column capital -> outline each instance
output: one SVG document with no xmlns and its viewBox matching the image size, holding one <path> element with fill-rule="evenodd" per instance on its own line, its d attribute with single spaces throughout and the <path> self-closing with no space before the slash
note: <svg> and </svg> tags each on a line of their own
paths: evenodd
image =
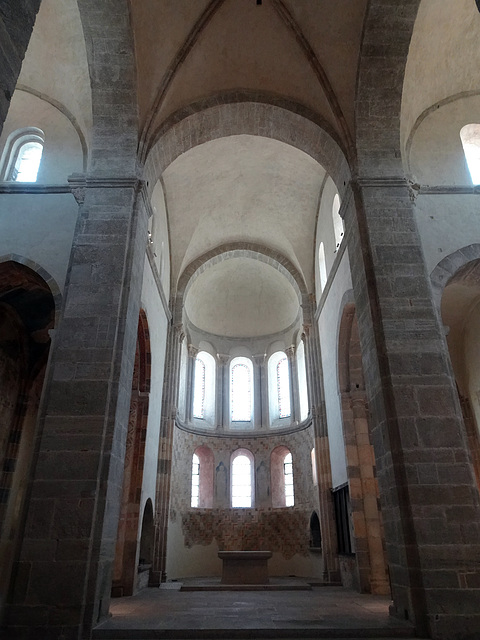
<svg viewBox="0 0 480 640">
<path fill-rule="evenodd" d="M 177 338 L 180 343 L 184 340 L 186 334 L 185 333 L 184 328 L 182 324 L 176 324 L 172 326 L 172 330 L 175 337 L 176 338 Z"/>
<path fill-rule="evenodd" d="M 285 353 L 287 357 L 289 360 L 293 360 L 296 352 L 296 348 L 295 345 L 291 345 L 285 349 Z"/>
<path fill-rule="evenodd" d="M 196 358 L 200 350 L 198 348 L 191 344 L 188 344 L 188 356 L 194 359 Z"/>
</svg>

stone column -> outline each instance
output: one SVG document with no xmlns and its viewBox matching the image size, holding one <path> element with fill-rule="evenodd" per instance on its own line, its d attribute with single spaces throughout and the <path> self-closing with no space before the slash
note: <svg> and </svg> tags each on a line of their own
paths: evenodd
<svg viewBox="0 0 480 640">
<path fill-rule="evenodd" d="M 186 372 L 186 384 L 185 388 L 186 398 L 186 423 L 191 424 L 193 416 L 194 387 L 195 375 L 195 361 L 198 354 L 199 350 L 189 343 L 188 348 L 188 352 Z"/>
<path fill-rule="evenodd" d="M 152 571 L 150 575 L 150 586 L 157 586 L 166 579 L 166 556 L 168 521 L 170 501 L 170 491 L 174 433 L 177 408 L 181 351 L 181 345 L 185 337 L 181 321 L 170 325 L 167 339 L 160 430 L 156 488 L 154 555 Z"/>
<path fill-rule="evenodd" d="M 296 356 L 296 350 L 293 345 L 285 350 L 287 356 L 289 369 L 290 392 L 291 404 L 291 419 L 292 423 L 300 423 L 300 408 L 299 391 L 298 370 Z"/>
<path fill-rule="evenodd" d="M 385 177 L 359 179 L 352 183 L 354 203 L 346 197 L 345 212 L 348 246 L 364 363 L 368 401 L 372 417 L 372 435 L 379 479 L 383 518 L 395 613 L 414 622 L 418 634 L 435 638 L 471 638 L 480 632 L 479 590 L 480 578 L 480 504 L 459 403 L 443 332 L 433 304 L 408 186 L 404 180 Z"/>
<path fill-rule="evenodd" d="M 229 374 L 229 366 L 230 356 L 222 354 L 217 354 L 218 365 L 217 374 L 217 387 L 216 391 L 217 413 L 217 430 L 222 431 L 229 425 L 229 382 L 228 378 Z"/>
<path fill-rule="evenodd" d="M 266 426 L 265 415 L 266 394 L 265 384 L 266 380 L 265 371 L 265 354 L 260 354 L 252 357 L 254 373 L 254 399 L 254 429 L 259 430 Z"/>
<path fill-rule="evenodd" d="M 21 637 L 25 627 L 48 626 L 52 638 L 56 632 L 67 640 L 79 637 L 108 612 L 114 554 L 122 488 L 123 470 L 147 231 L 146 207 L 140 194 L 141 183 L 135 178 L 93 178 L 87 178 L 84 204 L 80 206 L 63 303 L 63 318 L 57 330 L 40 415 L 39 433 L 25 529 L 16 572 L 17 576 L 8 617 L 12 638 L 18 632 Z"/>
<path fill-rule="evenodd" d="M 16 0 L 3 0 L 0 9 L 0 41 L 2 45 L 0 49 L 0 135 L 6 117 L 25 55 L 41 0 L 24 0 L 20 2 Z"/>
<path fill-rule="evenodd" d="M 322 541 L 323 579 L 326 584 L 340 584 L 340 576 L 337 553 L 337 546 L 334 511 L 331 489 L 332 485 L 329 444 L 327 426 L 323 386 L 323 374 L 320 351 L 320 343 L 317 323 L 304 325 L 304 338 L 308 388 L 315 442 L 315 451 L 320 509 L 319 517 Z"/>
</svg>

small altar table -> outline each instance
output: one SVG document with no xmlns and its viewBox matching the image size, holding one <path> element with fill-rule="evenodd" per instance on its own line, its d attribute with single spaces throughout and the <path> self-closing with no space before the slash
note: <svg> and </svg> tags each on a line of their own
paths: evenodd
<svg viewBox="0 0 480 640">
<path fill-rule="evenodd" d="M 221 583 L 230 585 L 247 584 L 269 584 L 267 563 L 268 559 L 272 557 L 272 552 L 268 551 L 219 551 L 218 556 L 223 562 L 223 566 Z"/>
</svg>

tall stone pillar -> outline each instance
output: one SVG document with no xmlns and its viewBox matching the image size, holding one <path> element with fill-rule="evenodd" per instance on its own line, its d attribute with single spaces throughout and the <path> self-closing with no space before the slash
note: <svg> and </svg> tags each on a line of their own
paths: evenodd
<svg viewBox="0 0 480 640">
<path fill-rule="evenodd" d="M 318 326 L 315 322 L 310 325 L 304 325 L 304 337 L 308 387 L 315 441 L 315 458 L 317 473 L 320 511 L 319 518 L 322 541 L 323 579 L 326 584 L 340 584 L 340 575 L 338 562 L 334 510 L 331 491 L 332 485 L 329 444 L 327 426 L 323 386 L 323 374 L 320 351 L 320 343 L 318 331 Z"/>
<path fill-rule="evenodd" d="M 16 580 L 7 622 L 11 628 L 9 637 L 47 637 L 37 627 L 48 626 L 48 637 L 63 637 L 67 640 L 88 637 L 92 626 L 108 612 L 118 520 L 121 501 L 123 471 L 147 231 L 147 216 L 138 178 L 113 178 L 86 178 L 84 203 L 80 206 L 64 297 L 62 319 L 56 332 L 44 394 L 24 535 L 16 570 Z"/>
<path fill-rule="evenodd" d="M 413 620 L 418 634 L 435 638 L 472 638 L 480 633 L 480 611 L 478 605 L 480 594 L 480 505 L 460 407 L 443 332 L 434 307 L 408 187 L 404 179 L 384 178 L 357 179 L 352 185 L 354 200 L 344 206 L 349 253 L 365 371 L 366 384 L 382 506 L 382 512 L 396 616 Z"/>
<path fill-rule="evenodd" d="M 160 430 L 156 489 L 154 558 L 150 581 L 150 586 L 158 586 L 166 577 L 166 557 L 168 520 L 169 514 L 171 474 L 175 422 L 177 411 L 180 362 L 181 356 L 181 345 L 185 337 L 182 324 L 178 322 L 170 325 L 167 339 Z"/>
</svg>

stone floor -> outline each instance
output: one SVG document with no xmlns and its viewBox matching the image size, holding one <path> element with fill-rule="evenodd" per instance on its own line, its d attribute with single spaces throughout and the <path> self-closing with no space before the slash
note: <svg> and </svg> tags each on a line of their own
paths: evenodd
<svg viewBox="0 0 480 640">
<path fill-rule="evenodd" d="M 388 613 L 389 599 L 385 597 L 363 595 L 338 587 L 314 587 L 311 591 L 288 590 L 264 591 L 180 591 L 180 583 L 172 583 L 161 589 L 146 589 L 134 597 L 114 599 L 111 605 L 112 617 L 94 630 L 94 639 L 128 639 L 143 640 L 147 638 L 310 638 L 386 638 L 411 637 L 415 634 L 409 624 L 391 618 Z"/>
</svg>

